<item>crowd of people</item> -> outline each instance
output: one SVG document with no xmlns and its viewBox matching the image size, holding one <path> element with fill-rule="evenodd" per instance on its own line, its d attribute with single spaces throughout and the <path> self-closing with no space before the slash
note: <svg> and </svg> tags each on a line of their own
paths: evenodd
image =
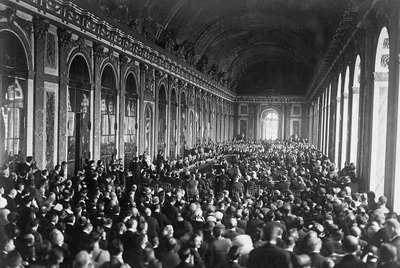
<svg viewBox="0 0 400 268">
<path fill-rule="evenodd" d="M 0 168 L 0 267 L 59 267 L 63 268 L 104 267 L 158 268 L 189 267 L 209 268 L 268 267 L 284 268 L 311 267 L 372 267 L 387 268 L 400 267 L 400 228 L 399 217 L 388 204 L 385 196 L 376 197 L 374 193 L 358 191 L 354 165 L 350 164 L 339 172 L 332 162 L 312 145 L 304 141 L 242 141 L 207 144 L 188 151 L 186 157 L 175 161 L 166 161 L 161 152 L 153 162 L 144 154 L 124 167 L 121 160 L 113 160 L 109 163 L 90 161 L 72 177 L 68 177 L 67 162 L 56 165 L 54 170 L 38 170 L 32 157 L 27 157 L 26 162 L 15 166 L 13 171 L 6 163 Z"/>
</svg>

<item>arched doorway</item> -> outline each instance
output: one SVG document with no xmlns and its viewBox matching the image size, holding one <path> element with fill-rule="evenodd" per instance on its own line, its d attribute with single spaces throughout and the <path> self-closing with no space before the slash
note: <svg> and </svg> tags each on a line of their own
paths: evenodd
<svg viewBox="0 0 400 268">
<path fill-rule="evenodd" d="M 137 93 L 136 80 L 133 74 L 131 72 L 127 78 L 126 82 L 125 91 L 125 106 L 124 129 L 124 152 L 125 166 L 127 166 L 132 160 L 135 155 L 136 157 L 137 149 L 137 141 L 136 143 L 137 135 Z"/>
<path fill-rule="evenodd" d="M 370 180 L 370 189 L 376 193 L 376 196 L 381 196 L 384 192 L 386 150 L 387 117 L 388 93 L 389 51 L 389 37 L 387 29 L 383 28 L 381 31 L 378 41 L 376 53 L 375 65 L 374 82 L 373 104 L 372 127 L 371 165 Z"/>
<path fill-rule="evenodd" d="M 164 85 L 161 85 L 159 89 L 158 108 L 158 139 L 157 150 L 161 150 L 165 155 L 166 143 L 166 134 L 167 128 L 166 130 L 167 122 L 166 124 L 167 114 L 167 105 L 166 90 Z"/>
<path fill-rule="evenodd" d="M 170 108 L 170 158 L 175 159 L 177 154 L 176 150 L 177 140 L 177 101 L 176 90 L 172 89 L 171 95 Z"/>
<path fill-rule="evenodd" d="M 347 160 L 347 156 L 348 134 L 348 113 L 349 115 L 348 106 L 349 82 L 350 71 L 349 67 L 349 65 L 346 69 L 346 70 L 343 88 L 343 94 L 342 98 L 343 110 L 342 130 L 341 141 L 341 161 L 340 168 L 344 167 Z"/>
<path fill-rule="evenodd" d="M 90 89 L 91 87 L 88 66 L 85 59 L 81 55 L 77 55 L 72 61 L 69 71 L 68 102 L 67 134 L 68 138 L 67 168 L 69 175 L 74 176 L 77 170 L 83 168 L 83 165 L 86 158 L 90 160 L 90 131 L 89 127 L 90 117 Z"/>
<path fill-rule="evenodd" d="M 180 123 L 180 157 L 183 157 L 185 152 L 186 140 L 186 132 L 187 128 L 186 123 L 186 111 L 187 107 L 186 100 L 186 96 L 184 92 L 183 91 L 181 95 L 180 110 L 181 115 L 180 118 L 181 122 Z"/>
<path fill-rule="evenodd" d="M 27 77 L 28 73 L 27 58 L 24 48 L 20 40 L 11 32 L 4 31 L 0 33 L 0 56 L 1 60 L 0 65 L 1 90 L 0 99 L 0 158 L 2 161 L 0 164 L 7 163 L 14 164 L 25 159 L 26 149 L 26 109 Z"/>
<path fill-rule="evenodd" d="M 261 117 L 262 138 L 262 139 L 275 140 L 279 138 L 279 113 L 274 109 L 267 109 L 262 112 Z"/>
<path fill-rule="evenodd" d="M 351 125 L 350 151 L 350 162 L 355 164 L 356 167 L 358 167 L 357 159 L 358 141 L 358 134 L 359 112 L 359 96 L 360 86 L 361 64 L 361 60 L 359 55 L 358 55 L 355 62 L 354 71 L 353 86 L 351 92 L 352 96 L 351 100 L 352 102 Z"/>
<path fill-rule="evenodd" d="M 152 144 L 153 142 L 153 123 L 152 118 L 153 120 L 153 114 L 151 104 L 148 103 L 145 108 L 145 127 L 144 131 L 145 141 L 144 151 L 149 157 L 153 156 Z"/>
<path fill-rule="evenodd" d="M 116 157 L 117 151 L 116 145 L 117 143 L 117 115 L 118 107 L 117 100 L 118 92 L 116 88 L 116 81 L 114 72 L 113 68 L 108 64 L 104 69 L 102 74 L 101 83 L 101 132 L 100 155 L 100 159 L 102 160 L 103 164 L 108 165 L 112 159 Z"/>
</svg>

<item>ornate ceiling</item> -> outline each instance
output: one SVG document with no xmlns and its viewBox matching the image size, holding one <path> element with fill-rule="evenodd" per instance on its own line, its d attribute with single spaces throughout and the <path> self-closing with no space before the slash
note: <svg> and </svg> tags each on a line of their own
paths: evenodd
<svg viewBox="0 0 400 268">
<path fill-rule="evenodd" d="M 210 77 L 240 94 L 281 94 L 304 95 L 318 66 L 322 62 L 332 37 L 350 1 L 346 0 L 85 0 L 87 4 L 100 9 L 103 15 L 128 26 L 177 57 L 189 63 Z M 83 0 L 74 0 L 81 5 Z"/>
</svg>

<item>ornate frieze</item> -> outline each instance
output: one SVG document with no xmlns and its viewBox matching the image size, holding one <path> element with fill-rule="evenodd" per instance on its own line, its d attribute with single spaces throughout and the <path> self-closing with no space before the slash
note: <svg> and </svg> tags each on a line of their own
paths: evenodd
<svg viewBox="0 0 400 268">
<path fill-rule="evenodd" d="M 71 24 L 78 28 L 84 33 L 89 33 L 95 35 L 98 40 L 109 42 L 115 49 L 123 51 L 129 55 L 139 59 L 148 61 L 152 65 L 157 66 L 169 73 L 177 76 L 206 90 L 223 97 L 232 100 L 234 95 L 224 86 L 208 80 L 207 77 L 199 72 L 187 67 L 185 62 L 183 65 L 180 60 L 171 59 L 156 47 L 138 40 L 130 31 L 124 31 L 116 27 L 112 24 L 103 20 L 89 11 L 70 1 L 54 0 L 41 1 L 33 0 L 21 0 L 15 4 L 27 4 L 32 6 L 31 13 L 36 14 L 50 14 L 57 17 L 66 24 Z M 190 59 L 190 63 L 195 63 L 196 61 L 192 52 L 192 47 L 190 43 L 184 43 L 180 48 L 179 53 L 185 60 Z M 44 28 L 38 28 L 39 34 L 45 34 L 41 32 Z M 203 58 L 200 65 L 204 65 L 204 60 Z M 12 17 L 12 13 L 8 15 L 5 15 Z M 144 34 L 148 33 L 147 29 Z"/>
</svg>

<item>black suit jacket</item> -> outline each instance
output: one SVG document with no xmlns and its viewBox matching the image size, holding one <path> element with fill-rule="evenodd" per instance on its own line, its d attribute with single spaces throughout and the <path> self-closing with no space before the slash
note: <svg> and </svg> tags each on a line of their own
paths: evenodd
<svg viewBox="0 0 400 268">
<path fill-rule="evenodd" d="M 6 201 L 7 199 L 7 204 L 6 209 L 10 210 L 10 212 L 16 212 L 17 210 L 17 208 L 16 203 L 14 199 L 7 195 L 8 196 L 5 196 Z"/>
<path fill-rule="evenodd" d="M 317 268 L 322 268 L 329 267 L 328 259 L 320 254 L 321 253 L 309 253 L 308 255 L 310 256 L 311 262 L 311 266 Z"/>
<path fill-rule="evenodd" d="M 364 263 L 354 255 L 347 255 L 343 257 L 343 259 L 337 264 L 336 264 L 334 268 L 366 268 L 366 264 Z"/>
<path fill-rule="evenodd" d="M 397 236 L 397 237 L 390 241 L 390 244 L 396 247 L 397 249 L 397 260 L 400 261 L 400 236 Z"/>
<path fill-rule="evenodd" d="M 250 252 L 247 264 L 247 267 L 252 268 L 269 268 L 267 267 L 276 268 L 292 268 L 292 265 L 289 254 L 275 245 L 267 243 L 261 247 L 255 249 Z"/>
</svg>

